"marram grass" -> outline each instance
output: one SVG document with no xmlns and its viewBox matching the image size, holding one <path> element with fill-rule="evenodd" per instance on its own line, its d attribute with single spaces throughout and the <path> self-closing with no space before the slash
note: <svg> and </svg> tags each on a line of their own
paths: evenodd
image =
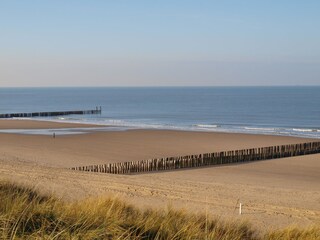
<svg viewBox="0 0 320 240">
<path fill-rule="evenodd" d="M 314 226 L 303 229 L 296 227 L 290 227 L 285 229 L 273 231 L 266 234 L 265 239 L 280 240 L 285 239 L 310 240 L 320 240 L 320 226 Z"/>
<path fill-rule="evenodd" d="M 0 183 L 0 239 L 187 239 L 242 239 L 319 239 L 320 228 L 315 227 L 307 229 L 301 229 L 295 228 L 272 232 L 262 237 L 245 222 L 224 222 L 214 219 L 208 219 L 202 215 L 196 215 L 182 211 L 173 209 L 169 207 L 164 210 L 155 210 L 147 209 L 143 211 L 120 200 L 116 199 L 90 199 L 73 203 L 67 203 L 50 196 L 42 196 L 31 189 L 8 183 Z"/>
</svg>

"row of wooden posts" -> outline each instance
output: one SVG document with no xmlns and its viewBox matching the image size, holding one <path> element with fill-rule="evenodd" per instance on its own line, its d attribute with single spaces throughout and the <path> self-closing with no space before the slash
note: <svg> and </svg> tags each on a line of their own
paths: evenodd
<svg viewBox="0 0 320 240">
<path fill-rule="evenodd" d="M 86 110 L 81 110 L 63 111 L 59 111 L 43 112 L 39 112 L 19 113 L 8 113 L 0 114 L 0 118 L 24 118 L 29 117 L 27 118 L 34 117 L 48 117 L 53 116 L 72 115 L 76 115 L 95 114 L 101 114 L 102 112 L 102 110 L 101 105 L 100 107 L 96 107 L 96 109 Z"/>
<path fill-rule="evenodd" d="M 306 143 L 296 144 L 246 149 L 230 151 L 218 152 L 184 156 L 164 158 L 160 158 L 137 161 L 113 163 L 97 165 L 74 167 L 73 170 L 95 172 L 117 174 L 130 174 L 147 172 L 169 170 L 200 167 L 215 165 L 239 163 L 262 160 L 272 159 L 296 156 L 320 153 L 320 142 L 310 142 Z"/>
</svg>

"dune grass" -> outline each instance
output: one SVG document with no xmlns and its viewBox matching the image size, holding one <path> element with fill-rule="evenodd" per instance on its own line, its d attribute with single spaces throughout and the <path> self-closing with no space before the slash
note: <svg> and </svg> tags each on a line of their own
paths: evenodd
<svg viewBox="0 0 320 240">
<path fill-rule="evenodd" d="M 280 240 L 285 239 L 310 240 L 319 240 L 320 238 L 320 227 L 314 226 L 303 229 L 296 227 L 291 227 L 284 229 L 273 231 L 266 234 L 265 239 Z"/>
<path fill-rule="evenodd" d="M 294 228 L 270 233 L 263 237 L 259 237 L 256 231 L 252 229 L 248 223 L 225 222 L 215 219 L 209 219 L 202 215 L 198 215 L 190 214 L 184 211 L 176 210 L 169 207 L 164 210 L 155 210 L 147 209 L 143 211 L 120 200 L 116 199 L 92 199 L 71 203 L 67 203 L 50 196 L 43 196 L 31 189 L 25 187 L 21 187 L 10 183 L 0 183 L 0 239 L 236 239 L 319 239 L 319 228 L 316 227 L 302 230 Z"/>
</svg>

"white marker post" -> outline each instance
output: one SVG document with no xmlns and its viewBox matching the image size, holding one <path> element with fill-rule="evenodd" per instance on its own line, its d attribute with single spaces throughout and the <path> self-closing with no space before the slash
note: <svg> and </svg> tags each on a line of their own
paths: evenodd
<svg viewBox="0 0 320 240">
<path fill-rule="evenodd" d="M 239 215 L 243 214 L 242 213 L 242 203 L 240 203 L 239 208 Z"/>
</svg>

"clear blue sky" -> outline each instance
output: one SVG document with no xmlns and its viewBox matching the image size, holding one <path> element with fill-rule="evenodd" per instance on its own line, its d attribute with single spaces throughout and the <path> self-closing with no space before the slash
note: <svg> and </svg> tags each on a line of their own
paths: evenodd
<svg viewBox="0 0 320 240">
<path fill-rule="evenodd" d="M 0 87 L 9 86 L 145 86 L 210 85 L 214 86 L 247 85 L 320 85 L 320 1 L 315 0 L 259 1 L 255 0 L 221 1 L 186 0 L 182 1 L 155 1 L 123 0 L 105 1 L 91 0 L 19 1 L 0 1 Z"/>
</svg>

